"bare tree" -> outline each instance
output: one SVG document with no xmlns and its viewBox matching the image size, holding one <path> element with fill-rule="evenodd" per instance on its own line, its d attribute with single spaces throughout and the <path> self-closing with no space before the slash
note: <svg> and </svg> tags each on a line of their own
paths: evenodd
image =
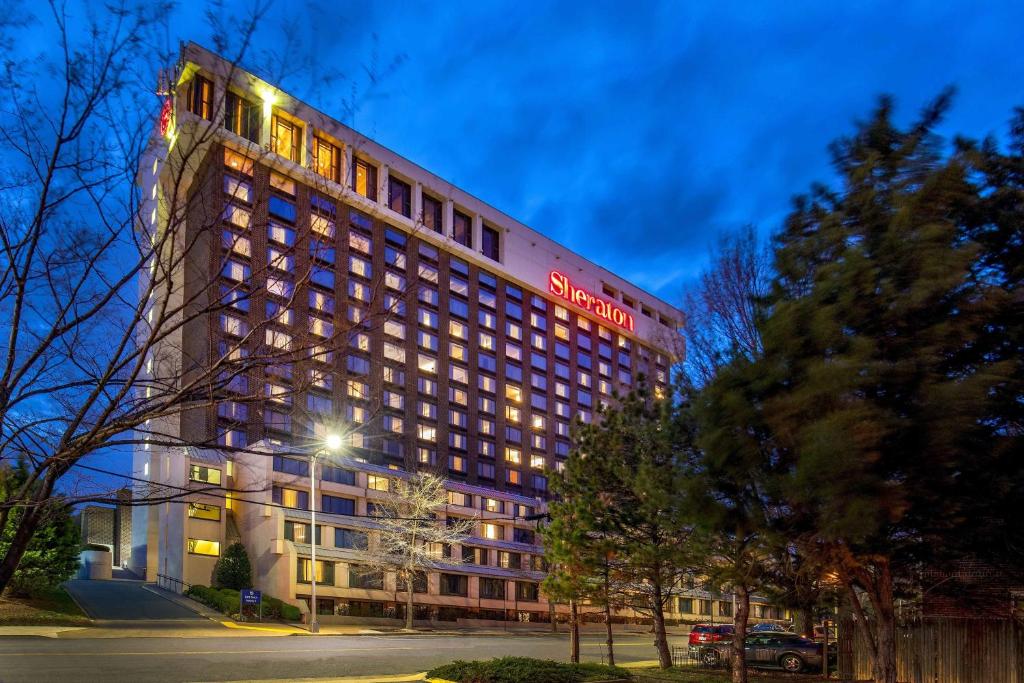
<svg viewBox="0 0 1024 683">
<path fill-rule="evenodd" d="M 769 285 L 769 256 L 759 244 L 753 226 L 747 226 L 741 230 L 723 235 L 711 255 L 711 262 L 701 275 L 699 281 L 683 295 L 683 303 L 686 350 L 684 367 L 689 380 L 696 386 L 703 386 L 714 376 L 718 368 L 738 354 L 752 359 L 762 352 L 762 344 L 757 326 L 757 302 L 767 294 Z"/>
<path fill-rule="evenodd" d="M 402 477 L 390 479 L 389 490 L 380 497 L 373 500 L 375 521 L 378 527 L 374 535 L 373 552 L 367 554 L 367 566 L 378 570 L 396 572 L 398 590 L 406 591 L 405 629 L 413 629 L 414 601 L 414 584 L 418 576 L 423 576 L 429 571 L 462 564 L 461 558 L 451 554 L 452 545 L 462 542 L 471 532 L 477 520 L 470 518 L 437 519 L 437 511 L 444 508 L 448 501 L 444 480 L 434 473 L 420 472 Z"/>
<path fill-rule="evenodd" d="M 270 409 L 310 430 L 338 417 L 336 407 L 324 413 L 307 396 L 315 390 L 341 395 L 334 378 L 343 356 L 407 299 L 411 286 L 391 288 L 391 305 L 385 303 L 382 273 L 365 289 L 361 314 L 348 320 L 331 310 L 307 326 L 294 317 L 323 256 L 334 251 L 337 218 L 326 209 L 312 220 L 300 222 L 268 259 L 253 258 L 254 233 L 271 228 L 240 201 L 256 190 L 243 178 L 230 188 L 224 183 L 226 90 L 193 113 L 187 105 L 189 83 L 176 54 L 153 52 L 170 6 L 159 3 L 112 7 L 74 18 L 63 4 L 54 2 L 37 17 L 0 23 L 0 44 L 19 39 L 18 32 L 37 20 L 54 31 L 54 52 L 5 63 L 0 88 L 7 105 L 0 114 L 0 136 L 6 148 L 0 198 L 0 335 L 0 468 L 22 461 L 29 471 L 25 483 L 0 500 L 0 527 L 14 526 L 0 559 L 0 592 L 6 587 L 56 490 L 74 489 L 69 474 L 97 450 L 117 448 L 163 449 L 184 458 L 184 445 L 246 451 L 245 444 L 224 443 L 205 429 L 182 429 L 181 425 L 221 404 Z M 226 83 L 247 82 L 238 68 L 268 8 L 259 3 L 213 40 L 222 52 L 231 54 L 219 76 Z M 275 151 L 236 140 L 230 154 L 243 176 Z M 151 504 L 199 493 L 203 490 L 154 485 L 140 488 L 136 504 Z M 166 75 L 158 100 L 147 85 L 161 70 Z M 69 491 L 64 503 L 104 498 Z M 315 241 L 325 244 L 323 253 L 297 248 Z"/>
</svg>

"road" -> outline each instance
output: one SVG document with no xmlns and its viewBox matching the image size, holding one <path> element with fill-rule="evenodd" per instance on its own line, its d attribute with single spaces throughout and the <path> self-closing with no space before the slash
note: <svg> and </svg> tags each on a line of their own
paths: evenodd
<svg viewBox="0 0 1024 683">
<path fill-rule="evenodd" d="M 409 673 L 425 670 L 454 659 L 475 659 L 513 655 L 565 660 L 569 649 L 565 634 L 493 635 L 286 636 L 222 637 L 211 631 L 200 637 L 62 638 L 0 637 L 0 683 L 57 681 L 158 682 L 273 680 Z M 655 655 L 650 634 L 619 634 L 616 646 L 618 663 L 655 659 Z M 603 648 L 603 637 L 589 634 L 582 637 L 581 650 L 584 661 L 599 661 Z M 685 637 L 672 638 L 672 644 L 685 645 Z"/>
</svg>

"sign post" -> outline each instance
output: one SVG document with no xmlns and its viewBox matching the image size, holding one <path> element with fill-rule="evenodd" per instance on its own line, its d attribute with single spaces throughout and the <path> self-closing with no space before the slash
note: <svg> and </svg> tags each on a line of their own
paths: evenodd
<svg viewBox="0 0 1024 683">
<path fill-rule="evenodd" d="M 248 606 L 251 607 L 255 607 L 258 620 L 261 621 L 261 604 L 262 596 L 261 591 L 253 589 L 242 589 L 240 592 L 240 600 L 241 610 L 244 614 L 244 608 Z"/>
</svg>

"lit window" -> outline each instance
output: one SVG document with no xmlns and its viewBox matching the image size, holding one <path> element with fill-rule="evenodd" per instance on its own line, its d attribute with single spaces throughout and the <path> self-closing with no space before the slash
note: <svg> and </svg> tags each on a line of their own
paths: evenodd
<svg viewBox="0 0 1024 683">
<path fill-rule="evenodd" d="M 313 150 L 314 171 L 324 177 L 335 182 L 339 182 L 340 176 L 340 151 L 338 147 L 322 138 L 318 137 L 314 137 Z"/>
<path fill-rule="evenodd" d="M 221 470 L 200 465 L 192 464 L 190 467 L 189 480 L 214 485 L 220 485 L 222 480 L 222 474 Z"/>
<path fill-rule="evenodd" d="M 481 534 L 483 538 L 494 540 L 503 540 L 502 526 L 491 523 L 481 523 Z"/>
<path fill-rule="evenodd" d="M 354 191 L 372 201 L 377 201 L 377 169 L 366 161 L 357 158 L 353 160 L 354 170 L 352 181 Z"/>
<path fill-rule="evenodd" d="M 302 128 L 276 114 L 272 116 L 271 131 L 271 149 L 278 154 L 294 162 L 300 162 L 301 138 Z"/>
<path fill-rule="evenodd" d="M 537 454 L 531 454 L 530 461 L 530 467 L 537 469 L 544 469 L 546 465 L 546 460 L 545 456 Z"/>
<path fill-rule="evenodd" d="M 191 518 L 206 520 L 217 521 L 221 520 L 221 510 L 219 506 L 200 503 L 190 502 L 188 505 L 188 516 Z"/>
<path fill-rule="evenodd" d="M 522 460 L 522 452 L 520 449 L 512 447 L 505 447 L 505 461 L 516 464 L 521 464 Z"/>
<path fill-rule="evenodd" d="M 253 171 L 253 160 L 245 157 L 241 154 L 229 149 L 225 148 L 224 161 L 226 166 L 246 176 L 251 176 Z"/>
<path fill-rule="evenodd" d="M 381 476 L 373 475 L 368 475 L 367 488 L 371 490 L 382 491 L 390 491 L 390 479 Z"/>
<path fill-rule="evenodd" d="M 521 387 L 509 384 L 505 388 L 505 394 L 507 399 L 518 403 L 522 402 L 522 391 Z"/>
<path fill-rule="evenodd" d="M 193 554 L 211 556 L 219 556 L 220 541 L 198 539 L 188 538 L 188 553 Z"/>
</svg>

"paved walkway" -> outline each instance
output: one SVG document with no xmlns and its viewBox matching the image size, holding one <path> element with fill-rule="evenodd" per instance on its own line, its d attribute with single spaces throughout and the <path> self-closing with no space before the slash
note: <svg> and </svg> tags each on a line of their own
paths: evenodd
<svg viewBox="0 0 1024 683">
<path fill-rule="evenodd" d="M 201 616 L 191 610 L 146 589 L 142 581 L 114 580 L 70 580 L 65 585 L 67 590 L 89 617 L 99 620 L 204 620 Z"/>
</svg>

